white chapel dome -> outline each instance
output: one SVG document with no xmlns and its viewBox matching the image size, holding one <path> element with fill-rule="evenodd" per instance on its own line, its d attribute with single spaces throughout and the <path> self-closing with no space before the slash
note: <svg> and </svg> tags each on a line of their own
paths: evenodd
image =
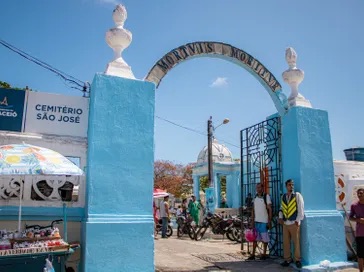
<svg viewBox="0 0 364 272">
<path fill-rule="evenodd" d="M 216 139 L 213 139 L 212 146 L 212 158 L 213 162 L 233 162 L 233 159 L 231 151 L 224 145 L 219 143 Z M 208 149 L 206 145 L 200 152 L 197 159 L 197 164 L 202 163 L 208 162 Z"/>
</svg>

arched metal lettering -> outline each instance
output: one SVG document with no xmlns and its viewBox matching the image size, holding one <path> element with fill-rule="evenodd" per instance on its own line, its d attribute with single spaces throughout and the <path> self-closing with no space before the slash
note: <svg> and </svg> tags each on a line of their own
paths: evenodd
<svg viewBox="0 0 364 272">
<path fill-rule="evenodd" d="M 157 88 L 165 75 L 174 67 L 185 60 L 197 57 L 213 57 L 225 59 L 235 63 L 244 68 L 259 80 L 271 96 L 279 113 L 282 114 L 287 110 L 286 102 L 287 100 L 285 96 L 282 92 L 282 88 L 279 82 L 269 70 L 258 60 L 246 52 L 231 45 L 219 42 L 201 41 L 203 42 L 194 42 L 175 48 L 161 58 L 151 69 L 145 79 L 146 80 L 155 83 Z"/>
</svg>

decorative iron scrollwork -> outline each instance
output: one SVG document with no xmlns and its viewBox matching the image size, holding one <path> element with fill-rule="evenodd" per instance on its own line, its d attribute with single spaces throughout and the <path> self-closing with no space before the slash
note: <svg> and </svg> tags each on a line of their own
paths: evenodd
<svg viewBox="0 0 364 272">
<path fill-rule="evenodd" d="M 10 180 L 4 178 L 0 180 L 0 199 L 7 200 L 19 198 L 20 194 L 21 184 L 25 185 L 24 184 L 24 179 L 23 181 L 21 177 L 13 178 L 10 178 Z"/>
<path fill-rule="evenodd" d="M 280 197 L 282 190 L 281 155 L 280 144 L 281 140 L 280 125 L 280 118 L 277 117 L 267 120 L 245 129 L 241 131 L 241 177 L 242 183 L 241 193 L 242 205 L 248 205 L 244 202 L 249 193 L 254 198 L 257 183 L 262 183 L 264 187 L 264 191 L 270 194 L 272 202 L 273 217 L 275 218 L 278 213 L 280 205 Z M 277 256 L 282 256 L 282 231 L 280 226 L 273 219 L 273 226 L 270 232 L 270 238 L 269 249 L 270 255 Z M 244 216 L 249 217 L 249 215 Z"/>
</svg>

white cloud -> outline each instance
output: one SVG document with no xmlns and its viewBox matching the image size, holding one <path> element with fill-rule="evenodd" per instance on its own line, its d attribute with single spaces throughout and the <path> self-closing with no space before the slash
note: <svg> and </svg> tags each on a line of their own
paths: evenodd
<svg viewBox="0 0 364 272">
<path fill-rule="evenodd" d="M 217 77 L 210 86 L 211 87 L 216 88 L 223 87 L 228 85 L 227 78 L 225 77 Z"/>
</svg>

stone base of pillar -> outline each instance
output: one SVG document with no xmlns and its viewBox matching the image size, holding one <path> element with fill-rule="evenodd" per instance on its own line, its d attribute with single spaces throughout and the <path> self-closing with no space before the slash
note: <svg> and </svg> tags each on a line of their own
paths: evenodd
<svg viewBox="0 0 364 272">
<path fill-rule="evenodd" d="M 289 97 L 288 102 L 290 106 L 291 107 L 298 106 L 312 108 L 311 102 L 303 97 L 302 95 L 301 95 L 291 99 Z"/>
<path fill-rule="evenodd" d="M 331 262 L 344 262 L 347 260 L 346 251 L 345 235 L 344 220 L 341 214 L 336 210 L 319 210 L 311 211 L 305 211 L 305 218 L 302 222 L 301 235 L 301 251 L 302 263 L 307 265 L 320 264 L 321 261 L 327 260 Z"/>
<path fill-rule="evenodd" d="M 115 76 L 132 79 L 136 79 L 135 78 L 130 66 L 128 66 L 122 59 L 118 59 L 114 61 L 109 63 L 106 68 L 105 73 L 107 75 Z"/>
<path fill-rule="evenodd" d="M 83 250 L 85 258 L 84 271 L 89 272 L 112 271 L 154 271 L 154 241 L 151 237 L 153 233 L 154 225 L 153 220 L 151 216 L 145 217 L 136 217 L 132 215 L 128 215 L 121 217 L 116 217 L 106 218 L 105 216 L 91 219 L 83 224 L 84 236 L 87 243 L 83 245 Z"/>
<path fill-rule="evenodd" d="M 348 262 L 330 262 L 330 263 L 329 267 L 325 267 L 318 265 L 312 265 L 303 267 L 300 271 L 303 272 L 317 272 L 336 271 L 341 271 L 342 269 L 351 268 L 357 268 L 357 264 L 356 263 Z"/>
</svg>

